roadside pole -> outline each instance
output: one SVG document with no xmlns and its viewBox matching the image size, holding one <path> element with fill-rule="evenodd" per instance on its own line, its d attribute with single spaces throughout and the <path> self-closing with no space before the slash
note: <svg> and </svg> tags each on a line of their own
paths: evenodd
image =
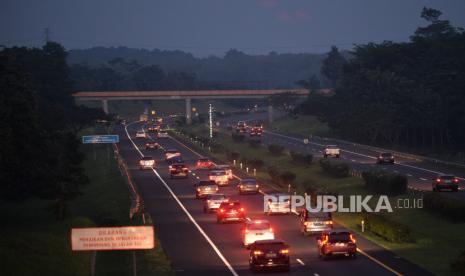
<svg viewBox="0 0 465 276">
<path fill-rule="evenodd" d="M 95 272 L 96 260 L 97 251 L 91 251 L 90 256 L 90 274 L 91 276 L 95 276 Z"/>
</svg>

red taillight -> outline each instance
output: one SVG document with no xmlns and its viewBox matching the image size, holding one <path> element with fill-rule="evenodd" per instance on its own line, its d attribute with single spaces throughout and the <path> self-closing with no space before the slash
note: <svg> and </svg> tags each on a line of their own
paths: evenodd
<svg viewBox="0 0 465 276">
<path fill-rule="evenodd" d="M 322 241 L 321 240 L 322 245 L 327 244 L 329 240 L 329 237 L 326 235 Z"/>
<path fill-rule="evenodd" d="M 350 240 L 355 244 L 356 243 L 356 239 L 354 238 L 352 234 L 350 234 Z"/>
<path fill-rule="evenodd" d="M 256 250 L 252 252 L 254 253 L 253 254 L 257 256 L 260 255 L 264 254 L 263 253 L 262 251 Z"/>
<path fill-rule="evenodd" d="M 269 232 L 273 232 L 273 228 L 270 227 L 269 230 Z"/>
<path fill-rule="evenodd" d="M 240 208 L 240 212 L 244 212 L 244 208 Z"/>
<path fill-rule="evenodd" d="M 325 224 L 330 225 L 334 224 L 333 223 L 333 221 L 325 221 Z"/>
<path fill-rule="evenodd" d="M 382 159 L 382 156 L 381 155 L 377 158 Z"/>
<path fill-rule="evenodd" d="M 289 254 L 289 249 L 282 249 L 278 252 L 281 254 Z"/>
<path fill-rule="evenodd" d="M 245 229 L 244 232 L 247 233 L 250 231 L 247 229 Z"/>
<path fill-rule="evenodd" d="M 440 177 L 439 179 L 438 177 L 436 180 L 437 183 L 440 183 L 441 181 Z"/>
<path fill-rule="evenodd" d="M 224 213 L 224 209 L 220 209 L 220 213 Z"/>
<path fill-rule="evenodd" d="M 459 181 L 459 179 L 455 178 L 454 178 L 453 182 L 458 183 Z"/>
</svg>

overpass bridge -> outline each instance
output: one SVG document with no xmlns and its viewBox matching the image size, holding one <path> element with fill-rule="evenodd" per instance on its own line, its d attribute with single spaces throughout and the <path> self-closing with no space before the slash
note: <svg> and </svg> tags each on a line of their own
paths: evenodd
<svg viewBox="0 0 465 276">
<path fill-rule="evenodd" d="M 186 110 L 186 120 L 189 125 L 192 119 L 191 99 L 232 99 L 255 98 L 266 98 L 273 96 L 284 94 L 289 94 L 293 96 L 303 97 L 307 96 L 309 92 L 304 89 L 268 89 L 266 90 L 202 90 L 180 91 L 107 91 L 103 92 L 93 91 L 83 91 L 74 93 L 73 96 L 76 102 L 89 101 L 101 101 L 102 105 L 103 111 L 108 114 L 108 101 L 113 100 L 177 100 L 175 99 L 185 100 Z M 268 107 L 268 117 L 269 121 L 273 121 L 273 109 L 270 104 Z"/>
</svg>

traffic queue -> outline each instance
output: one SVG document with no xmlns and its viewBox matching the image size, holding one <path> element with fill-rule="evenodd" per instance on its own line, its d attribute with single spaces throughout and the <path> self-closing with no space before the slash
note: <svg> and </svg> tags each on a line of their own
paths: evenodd
<svg viewBox="0 0 465 276">
<path fill-rule="evenodd" d="M 184 161 L 181 152 L 175 148 L 165 148 L 153 139 L 168 138 L 168 134 L 160 137 L 156 134 L 163 131 L 158 127 L 151 126 L 150 131 L 156 135 L 148 135 L 143 128 L 136 132 L 136 138 L 150 139 L 146 143 L 145 148 L 147 152 L 155 150 L 163 150 L 165 162 L 169 165 L 168 167 L 170 178 L 188 178 L 190 173 L 197 176 L 198 181 L 195 183 L 193 191 L 196 200 L 200 200 L 205 214 L 216 213 L 216 224 L 235 223 L 242 223 L 241 232 L 241 242 L 244 247 L 249 250 L 249 269 L 254 272 L 266 269 L 278 269 L 284 271 L 289 271 L 291 267 L 290 256 L 290 247 L 285 241 L 281 239 L 269 220 L 261 218 L 248 218 L 246 209 L 238 198 L 252 194 L 263 194 L 260 182 L 253 178 L 242 178 L 235 176 L 230 166 L 217 164 L 207 157 L 199 157 L 191 168 Z M 296 221 L 296 230 L 306 235 L 316 235 L 316 245 L 320 259 L 326 259 L 331 256 L 342 255 L 356 259 L 357 253 L 357 247 L 354 235 L 346 230 L 333 229 L 333 222 L 331 213 L 312 213 L 304 209 L 299 212 Z M 275 202 L 269 201 L 265 205 L 264 215 L 281 214 L 289 214 L 293 213 L 289 200 Z M 139 163 L 140 169 L 155 169 L 157 163 L 151 156 L 143 156 Z M 233 182 L 236 186 L 237 192 L 234 199 L 227 195 L 226 191 L 222 191 L 223 187 L 232 186 Z M 275 193 L 277 197 L 285 194 Z M 199 179 L 199 175 L 203 175 L 204 179 Z"/>
</svg>

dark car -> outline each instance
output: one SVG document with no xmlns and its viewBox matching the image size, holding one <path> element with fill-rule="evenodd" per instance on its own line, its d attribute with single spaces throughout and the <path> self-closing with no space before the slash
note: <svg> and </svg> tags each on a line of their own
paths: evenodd
<svg viewBox="0 0 465 276">
<path fill-rule="evenodd" d="M 189 171 L 187 167 L 184 163 L 174 163 L 169 166 L 170 178 L 172 179 L 176 177 L 188 178 L 188 173 Z"/>
<path fill-rule="evenodd" d="M 290 268 L 289 247 L 284 241 L 276 239 L 271 240 L 260 240 L 256 241 L 250 245 L 249 266 L 251 271 L 255 272 L 261 269 L 272 268 L 281 269 L 289 272 Z"/>
<path fill-rule="evenodd" d="M 249 135 L 252 136 L 262 136 L 263 131 L 263 127 L 260 125 L 254 125 L 254 126 L 250 128 Z"/>
<path fill-rule="evenodd" d="M 337 255 L 344 256 L 348 256 L 352 258 L 357 258 L 357 248 L 356 241 L 352 233 L 345 230 L 330 230 L 328 231 L 323 231 L 319 237 L 317 237 L 317 245 L 319 257 L 325 259 L 328 257 Z"/>
<path fill-rule="evenodd" d="M 459 189 L 459 179 L 456 177 L 452 175 L 438 175 L 437 177 L 433 179 L 432 187 L 433 191 L 450 190 L 457 192 Z"/>
<path fill-rule="evenodd" d="M 235 201 L 236 202 L 223 202 L 219 207 L 217 213 L 217 223 L 222 223 L 226 221 L 245 221 L 246 217 L 245 214 L 245 210 L 239 202 Z"/>
<path fill-rule="evenodd" d="M 159 149 L 160 147 L 160 146 L 157 142 L 153 141 L 148 141 L 150 142 L 147 142 L 145 146 L 146 150 L 155 149 Z"/>
<path fill-rule="evenodd" d="M 215 164 L 208 158 L 203 157 L 198 159 L 196 165 L 197 169 L 209 169 L 213 167 L 214 167 Z"/>
<path fill-rule="evenodd" d="M 249 193 L 256 194 L 260 192 L 260 188 L 258 183 L 256 179 L 242 179 L 237 186 L 239 191 L 239 195 Z"/>
<path fill-rule="evenodd" d="M 380 164 L 388 163 L 389 164 L 394 164 L 395 160 L 393 155 L 392 153 L 384 152 L 382 154 L 381 152 L 377 159 L 377 163 Z"/>
</svg>

